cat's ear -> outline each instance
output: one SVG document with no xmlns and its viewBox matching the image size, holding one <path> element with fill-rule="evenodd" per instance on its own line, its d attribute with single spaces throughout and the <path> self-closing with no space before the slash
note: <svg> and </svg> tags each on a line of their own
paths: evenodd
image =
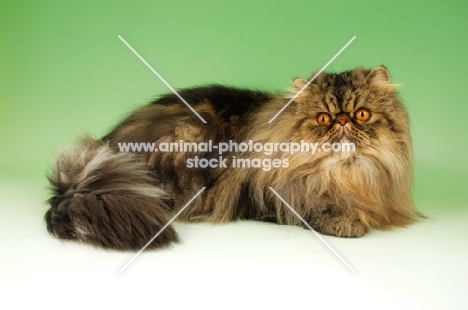
<svg viewBox="0 0 468 310">
<path fill-rule="evenodd" d="M 299 78 L 295 78 L 293 81 L 293 90 L 297 92 L 301 90 L 308 82 L 309 81 Z"/>
<path fill-rule="evenodd" d="M 393 84 L 390 80 L 390 75 L 387 69 L 383 66 L 380 66 L 373 70 L 367 75 L 366 80 L 371 84 L 391 90 L 398 86 L 397 84 Z"/>
<path fill-rule="evenodd" d="M 302 103 L 306 101 L 308 96 L 309 92 L 307 88 L 300 92 L 303 88 L 307 85 L 308 81 L 300 78 L 295 78 L 293 81 L 293 87 L 291 91 L 290 95 L 287 96 L 287 98 L 291 98 L 295 97 L 295 101 L 299 103 Z"/>
</svg>

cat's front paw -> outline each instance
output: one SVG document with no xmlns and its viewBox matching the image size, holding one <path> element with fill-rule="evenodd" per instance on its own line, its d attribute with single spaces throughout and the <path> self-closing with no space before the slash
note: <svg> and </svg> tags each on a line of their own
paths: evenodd
<svg viewBox="0 0 468 310">
<path fill-rule="evenodd" d="M 347 237 L 354 238 L 363 236 L 368 230 L 368 227 L 357 218 L 353 216 L 352 217 L 342 216 L 335 217 L 325 216 L 312 221 L 311 226 L 317 231 L 323 234 L 335 236 L 340 237 Z"/>
<path fill-rule="evenodd" d="M 337 223 L 331 230 L 330 236 L 331 235 L 333 235 L 339 237 L 354 237 L 354 238 L 363 236 L 367 231 L 367 227 L 359 220 L 354 220 L 356 221 L 345 223 Z"/>
</svg>

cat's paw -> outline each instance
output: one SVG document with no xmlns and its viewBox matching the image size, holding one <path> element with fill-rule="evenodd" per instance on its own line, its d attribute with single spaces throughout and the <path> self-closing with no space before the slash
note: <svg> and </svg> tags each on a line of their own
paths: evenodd
<svg viewBox="0 0 468 310">
<path fill-rule="evenodd" d="M 311 224 L 314 229 L 315 230 L 323 234 L 335 236 L 340 237 L 347 237 L 354 238 L 363 236 L 368 230 L 368 227 L 358 219 L 354 217 L 349 217 L 341 216 L 339 217 L 328 217 L 317 219 Z"/>
<path fill-rule="evenodd" d="M 337 223 L 333 229 L 331 235 L 334 235 L 338 237 L 349 237 L 354 238 L 363 236 L 367 231 L 367 227 L 359 220 L 355 220 L 351 222 L 345 221 L 345 223 Z"/>
</svg>

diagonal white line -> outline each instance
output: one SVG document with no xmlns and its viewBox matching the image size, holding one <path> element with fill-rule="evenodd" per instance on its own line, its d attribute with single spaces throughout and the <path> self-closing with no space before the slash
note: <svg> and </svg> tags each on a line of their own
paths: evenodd
<svg viewBox="0 0 468 310">
<path fill-rule="evenodd" d="M 204 123 L 207 123 L 186 101 L 169 83 L 144 60 L 142 56 L 138 55 L 140 54 L 134 50 L 132 46 L 128 43 L 119 35 L 118 34 L 118 38 L 136 55 L 153 73 L 171 90 L 188 108 Z"/>
<path fill-rule="evenodd" d="M 149 241 L 147 243 L 139 252 L 135 254 L 131 260 L 118 272 L 118 276 L 145 250 L 151 242 L 152 242 L 170 225 L 196 198 L 207 188 L 205 187 L 204 187 L 200 190 L 199 190 L 197 194 L 189 200 L 183 208 L 179 211 L 174 216 L 165 226 L 161 228 L 159 232 Z"/>
<path fill-rule="evenodd" d="M 320 241 L 334 253 L 336 257 L 340 259 L 354 274 L 357 274 L 357 272 L 331 247 L 320 235 L 291 207 L 275 190 L 271 187 L 268 188 L 286 205 L 303 223 L 318 237 Z"/>
<path fill-rule="evenodd" d="M 353 36 L 329 61 L 323 66 L 321 70 L 316 73 L 308 82 L 305 86 L 300 89 L 280 110 L 272 117 L 268 123 L 270 123 L 290 105 L 292 101 L 294 101 L 304 90 L 306 88 L 316 79 L 316 77 L 326 69 L 330 63 L 334 61 L 352 42 L 356 37 L 357 36 Z"/>
</svg>

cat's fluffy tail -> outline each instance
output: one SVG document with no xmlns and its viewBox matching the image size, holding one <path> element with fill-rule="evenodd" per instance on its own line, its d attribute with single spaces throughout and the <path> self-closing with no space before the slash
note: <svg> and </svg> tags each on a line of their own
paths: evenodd
<svg viewBox="0 0 468 310">
<path fill-rule="evenodd" d="M 59 155 L 55 169 L 49 177 L 53 195 L 48 201 L 51 207 L 45 215 L 48 230 L 51 234 L 60 239 L 73 239 L 89 243 L 106 248 L 121 250 L 139 250 L 156 234 L 161 230 L 168 220 L 168 211 L 171 198 L 168 194 L 154 185 L 155 180 L 148 172 L 145 164 L 132 153 L 116 153 L 107 144 L 86 138 L 81 141 L 78 148 L 64 151 Z M 173 228 L 169 226 L 147 247 L 165 247 L 172 242 L 178 241 L 178 237 Z"/>
</svg>

